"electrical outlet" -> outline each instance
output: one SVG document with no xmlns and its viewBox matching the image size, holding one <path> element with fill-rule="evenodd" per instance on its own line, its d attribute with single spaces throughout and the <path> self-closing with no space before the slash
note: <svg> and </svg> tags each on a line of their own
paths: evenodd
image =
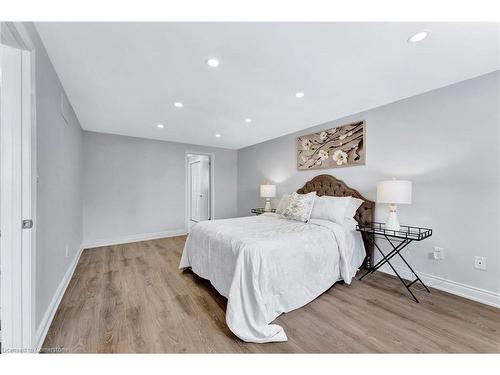
<svg viewBox="0 0 500 375">
<path fill-rule="evenodd" d="M 435 260 L 440 260 L 444 259 L 444 248 L 436 246 L 434 246 L 434 249 L 433 256 Z"/>
<path fill-rule="evenodd" d="M 70 247 L 66 246 L 65 251 L 65 256 L 68 257 L 69 257 L 69 248 Z"/>
<path fill-rule="evenodd" d="M 475 256 L 474 259 L 474 268 L 477 269 L 482 270 L 486 270 L 487 268 L 486 257 L 479 256 Z"/>
</svg>

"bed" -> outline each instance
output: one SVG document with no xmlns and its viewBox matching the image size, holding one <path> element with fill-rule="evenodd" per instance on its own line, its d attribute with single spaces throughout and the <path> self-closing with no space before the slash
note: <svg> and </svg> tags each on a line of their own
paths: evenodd
<svg viewBox="0 0 500 375">
<path fill-rule="evenodd" d="M 271 322 L 279 315 L 301 307 L 315 299 L 340 280 L 349 284 L 359 267 L 369 268 L 373 261 L 373 245 L 352 227 L 347 227 L 327 220 L 313 219 L 306 223 L 285 219 L 276 214 L 269 213 L 257 216 L 200 222 L 193 227 L 187 239 L 179 265 L 180 269 L 191 268 L 194 273 L 210 282 L 219 293 L 228 299 L 226 314 L 227 325 L 236 336 L 245 341 L 258 343 L 286 341 L 287 337 L 282 327 Z M 304 194 L 315 191 L 318 196 L 350 196 L 364 200 L 354 218 L 358 224 L 364 224 L 373 221 L 374 203 L 362 197 L 360 193 L 330 175 L 320 175 L 307 182 L 297 193 Z"/>
</svg>

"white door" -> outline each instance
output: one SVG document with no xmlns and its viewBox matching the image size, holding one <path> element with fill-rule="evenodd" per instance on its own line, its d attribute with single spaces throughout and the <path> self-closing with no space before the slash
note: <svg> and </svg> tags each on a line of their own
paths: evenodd
<svg viewBox="0 0 500 375">
<path fill-rule="evenodd" d="M 200 183 L 199 206 L 199 217 L 200 221 L 210 219 L 210 158 L 205 155 L 201 157 L 200 162 L 199 179 Z"/>
<path fill-rule="evenodd" d="M 190 168 L 190 173 L 191 197 L 190 204 L 191 208 L 190 219 L 197 222 L 200 221 L 200 165 L 201 165 L 200 161 L 196 161 L 189 164 Z"/>
<path fill-rule="evenodd" d="M 32 348 L 33 330 L 32 310 L 33 306 L 31 293 L 32 271 L 31 265 L 33 260 L 31 244 L 33 236 L 29 220 L 24 225 L 30 228 L 23 229 L 23 221 L 31 219 L 33 201 L 31 171 L 33 160 L 31 145 L 32 136 L 31 107 L 31 65 L 29 52 L 0 44 L 1 63 L 0 130 L 0 202 L 1 212 L 0 217 L 1 235 L 0 239 L 1 295 L 0 299 L 2 331 L 2 351 L 26 349 Z"/>
</svg>

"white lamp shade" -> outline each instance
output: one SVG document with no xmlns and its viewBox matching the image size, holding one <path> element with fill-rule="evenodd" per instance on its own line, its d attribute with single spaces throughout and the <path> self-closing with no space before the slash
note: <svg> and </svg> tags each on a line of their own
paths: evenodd
<svg viewBox="0 0 500 375">
<path fill-rule="evenodd" d="M 276 185 L 273 185 L 268 184 L 264 185 L 260 185 L 260 197 L 265 198 L 272 198 L 276 196 Z"/>
<path fill-rule="evenodd" d="M 382 181 L 377 184 L 377 203 L 400 204 L 412 204 L 412 182 L 403 180 L 390 180 L 388 181 Z"/>
</svg>

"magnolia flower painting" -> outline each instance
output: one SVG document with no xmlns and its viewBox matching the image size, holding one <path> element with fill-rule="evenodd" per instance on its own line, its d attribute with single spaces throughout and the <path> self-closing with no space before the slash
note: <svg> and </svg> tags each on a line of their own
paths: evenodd
<svg viewBox="0 0 500 375">
<path fill-rule="evenodd" d="M 313 134 L 302 136 L 297 139 L 297 165 L 299 170 L 304 170 L 334 168 L 361 165 L 365 165 L 365 122 L 362 121 L 345 125 L 339 127 L 321 131 Z"/>
</svg>

